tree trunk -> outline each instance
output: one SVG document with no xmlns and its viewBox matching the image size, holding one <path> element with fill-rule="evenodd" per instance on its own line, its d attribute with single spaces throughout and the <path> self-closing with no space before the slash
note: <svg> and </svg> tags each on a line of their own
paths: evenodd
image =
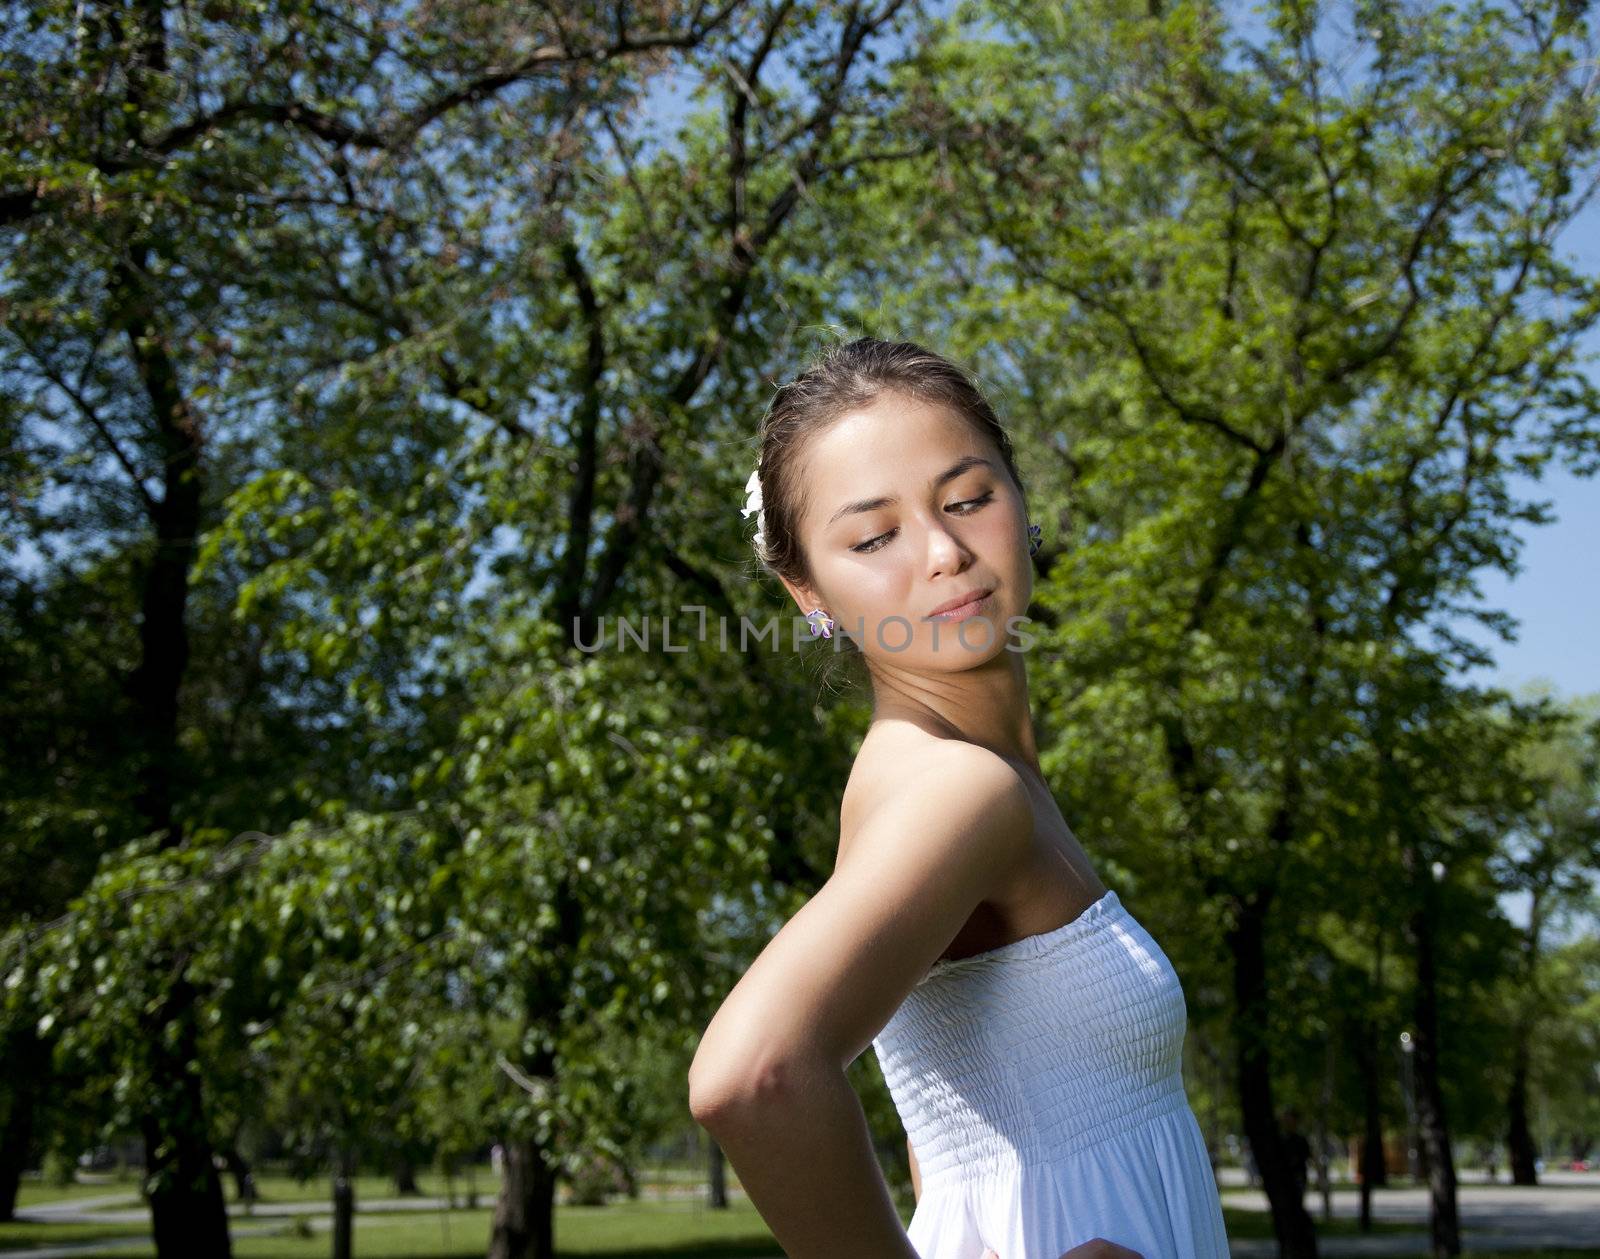
<svg viewBox="0 0 1600 1259">
<path fill-rule="evenodd" d="M 9 1096 L 3 1129 L 0 1129 L 0 1221 L 14 1221 L 17 1195 L 31 1140 L 33 1120 L 33 1096 L 30 1088 L 13 1084 L 7 1088 Z"/>
<path fill-rule="evenodd" d="M 1363 1132 L 1358 1144 L 1357 1173 L 1359 1188 L 1358 1230 L 1364 1234 L 1372 1231 L 1372 1191 L 1387 1184 L 1386 1162 L 1383 1144 L 1382 1083 L 1379 1067 L 1382 1057 L 1379 1047 L 1379 1033 L 1372 1018 L 1365 1015 L 1351 1022 L 1350 1041 L 1358 1067 L 1363 1105 Z"/>
<path fill-rule="evenodd" d="M 1528 1121 L 1527 1100 L 1527 1082 L 1529 1067 L 1529 1049 L 1525 1032 L 1520 1035 L 1516 1050 L 1512 1080 L 1507 1103 L 1508 1117 L 1507 1141 L 1512 1184 L 1531 1186 L 1539 1184 L 1536 1164 L 1537 1152 Z"/>
<path fill-rule="evenodd" d="M 553 1212 L 556 1177 L 535 1139 L 518 1137 L 504 1140 L 501 1185 L 493 1219 L 488 1259 L 554 1259 L 553 1232 Z"/>
<path fill-rule="evenodd" d="M 1383 1139 L 1381 1080 L 1376 1066 L 1381 1059 L 1377 1044 L 1378 1031 L 1371 1020 L 1364 1020 L 1358 1044 L 1361 1072 L 1364 1110 L 1364 1131 L 1360 1149 L 1361 1170 L 1359 1227 L 1362 1233 L 1371 1233 L 1373 1225 L 1371 1207 L 1373 1189 L 1388 1185 Z"/>
<path fill-rule="evenodd" d="M 1321 1202 L 1322 1220 L 1327 1221 L 1333 1219 L 1330 1155 L 1331 1136 L 1328 1130 L 1328 1115 L 1332 1113 L 1335 1084 L 1335 1037 L 1331 1035 L 1326 1039 L 1323 1095 L 1315 1127 L 1317 1137 L 1313 1152 L 1318 1190 Z"/>
<path fill-rule="evenodd" d="M 6 1091 L 9 1096 L 3 1124 L 0 1128 L 0 1221 L 13 1221 L 21 1176 L 28 1164 L 38 1097 L 44 1084 L 42 1077 L 48 1069 L 48 1054 L 34 1027 L 24 1023 L 8 1046 L 4 1064 L 7 1077 Z"/>
<path fill-rule="evenodd" d="M 1271 1080 L 1272 1055 L 1268 1041 L 1269 1007 L 1265 951 L 1265 926 L 1270 894 L 1237 898 L 1237 919 L 1226 937 L 1233 958 L 1238 1081 L 1244 1128 L 1270 1205 L 1281 1259 L 1316 1259 L 1318 1251 L 1313 1224 L 1286 1161 L 1279 1130 Z"/>
<path fill-rule="evenodd" d="M 397 1162 L 394 1174 L 397 1194 L 404 1196 L 420 1195 L 420 1189 L 417 1182 L 415 1165 L 409 1155 L 402 1155 Z"/>
<path fill-rule="evenodd" d="M 187 975 L 180 972 L 161 1007 L 146 1020 L 146 1042 L 149 1047 L 152 1087 L 141 1122 L 145 1146 L 144 1192 L 150 1204 L 154 1245 L 161 1259 L 190 1259 L 195 1255 L 230 1259 L 231 1247 L 223 1194 L 207 1136 L 198 1061 L 195 996 Z M 176 1027 L 177 1047 L 166 1046 L 167 1029 Z"/>
<path fill-rule="evenodd" d="M 127 682 L 134 711 L 129 733 L 139 741 L 137 806 L 148 832 L 161 835 L 164 848 L 180 847 L 185 839 L 174 813 L 174 787 L 179 756 L 179 695 L 189 662 L 186 614 L 189 575 L 196 555 L 201 513 L 201 438 L 198 419 L 184 394 L 148 289 L 152 250 L 134 241 L 112 270 L 113 321 L 126 335 L 137 373 L 149 401 L 157 453 L 161 455 L 162 497 L 147 506 L 156 541 L 141 580 L 140 658 Z M 194 990 L 178 958 L 155 962 L 157 973 L 172 976 L 157 1019 L 146 1023 L 150 1085 L 140 1123 L 145 1142 L 147 1187 L 158 1259 L 186 1259 L 195 1254 L 231 1259 L 227 1215 L 204 1120 Z M 140 11 L 152 23 L 145 51 L 162 54 L 159 7 Z M 170 1037 L 178 1042 L 178 1051 L 163 1049 Z"/>
<path fill-rule="evenodd" d="M 1406 867 L 1411 871 L 1420 897 L 1406 922 L 1415 959 L 1415 1085 L 1420 1145 L 1430 1192 L 1430 1228 L 1432 1252 L 1436 1259 L 1445 1259 L 1461 1254 L 1455 1171 L 1439 1073 L 1437 993 L 1434 953 L 1432 872 L 1413 846 L 1407 846 Z"/>
<path fill-rule="evenodd" d="M 719 1144 L 713 1139 L 708 1139 L 709 1148 L 708 1157 L 709 1191 L 708 1204 L 713 1208 L 726 1209 L 728 1205 L 725 1156 Z"/>
<path fill-rule="evenodd" d="M 190 657 L 186 623 L 188 584 L 201 533 L 203 472 L 201 420 L 186 394 L 154 286 L 160 273 L 151 244 L 134 234 L 108 270 L 107 333 L 121 333 L 148 409 L 150 427 L 145 445 L 162 483 L 160 497 L 152 496 L 139 479 L 130 486 L 144 504 L 153 534 L 148 560 L 136 577 L 140 597 L 139 658 L 125 681 L 132 708 L 127 732 L 137 756 L 137 808 L 147 833 L 159 835 L 164 848 L 180 847 L 185 839 L 174 809 L 180 759 L 179 700 Z M 145 1144 L 145 1191 L 150 1203 L 154 1239 L 159 1259 L 231 1259 L 228 1220 L 204 1114 L 195 989 L 186 972 L 186 957 L 158 947 L 151 963 L 164 988 L 156 1010 L 141 1016 L 148 1073 L 140 1125 Z M 137 146 L 139 121 L 161 91 L 151 87 L 169 73 L 165 0 L 147 0 L 127 7 L 126 44 L 124 138 L 130 148 Z"/>
<path fill-rule="evenodd" d="M 351 1259 L 353 1246 L 353 1221 L 355 1202 L 354 1177 L 354 1164 L 348 1153 L 341 1151 L 332 1184 L 333 1211 L 333 1228 L 332 1253 L 333 1259 Z"/>
<path fill-rule="evenodd" d="M 127 682 L 136 717 L 129 732 L 137 741 L 139 772 L 138 809 L 150 830 L 164 832 L 167 846 L 179 846 L 184 839 L 172 816 L 179 754 L 179 698 L 190 657 L 186 617 L 189 576 L 197 554 L 202 502 L 201 434 L 198 419 L 181 390 L 177 367 L 165 349 L 166 342 L 154 320 L 152 298 L 146 293 L 152 250 L 135 243 L 129 247 L 130 259 L 117 263 L 113 288 L 117 317 L 124 330 L 151 409 L 155 450 L 161 455 L 163 495 L 146 507 L 156 537 L 141 577 L 140 657 Z"/>
</svg>

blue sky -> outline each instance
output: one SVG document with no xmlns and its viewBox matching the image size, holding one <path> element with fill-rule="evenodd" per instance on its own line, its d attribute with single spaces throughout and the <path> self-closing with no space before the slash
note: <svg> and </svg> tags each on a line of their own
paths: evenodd
<svg viewBox="0 0 1600 1259">
<path fill-rule="evenodd" d="M 1520 621 L 1519 642 L 1506 644 L 1471 622 L 1454 622 L 1452 629 L 1488 647 L 1495 660 L 1495 668 L 1469 671 L 1465 676 L 1476 682 L 1493 682 L 1513 690 L 1534 679 L 1546 679 L 1560 695 L 1600 692 L 1600 560 L 1595 552 L 1600 543 L 1600 495 L 1594 478 L 1580 480 L 1563 471 L 1547 475 L 1542 484 L 1522 482 L 1524 493 L 1551 500 L 1557 522 L 1541 527 L 1521 526 L 1523 570 L 1512 580 L 1493 570 L 1478 575 L 1485 605 L 1503 609 Z"/>
<path fill-rule="evenodd" d="M 1469 671 L 1465 676 L 1477 682 L 1493 682 L 1513 690 L 1537 678 L 1549 681 L 1560 696 L 1600 691 L 1600 507 L 1600 478 L 1579 478 L 1552 463 L 1542 481 L 1515 477 L 1511 486 L 1518 499 L 1549 499 L 1555 522 L 1542 526 L 1519 525 L 1521 571 L 1512 579 L 1495 570 L 1478 574 L 1485 605 L 1504 609 L 1522 623 L 1517 643 L 1503 643 L 1472 622 L 1454 622 L 1456 632 L 1488 646 L 1496 661 L 1494 669 Z M 1600 271 L 1600 206 L 1592 203 L 1558 239 L 1558 248 L 1590 274 Z M 1591 329 L 1584 342 L 1591 380 L 1600 361 L 1600 329 Z"/>
</svg>

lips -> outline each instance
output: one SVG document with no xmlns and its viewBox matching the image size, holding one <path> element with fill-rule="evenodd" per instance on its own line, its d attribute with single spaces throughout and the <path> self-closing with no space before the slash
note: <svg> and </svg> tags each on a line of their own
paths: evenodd
<svg viewBox="0 0 1600 1259">
<path fill-rule="evenodd" d="M 985 587 L 977 587 L 938 606 L 926 615 L 931 618 L 962 607 L 967 604 L 972 603 L 991 593 L 993 588 Z"/>
</svg>

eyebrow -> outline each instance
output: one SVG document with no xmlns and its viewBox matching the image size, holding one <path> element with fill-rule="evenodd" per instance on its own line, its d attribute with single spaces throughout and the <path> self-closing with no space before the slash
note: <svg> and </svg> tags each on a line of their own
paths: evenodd
<svg viewBox="0 0 1600 1259">
<path fill-rule="evenodd" d="M 969 455 L 962 458 L 932 479 L 928 488 L 937 489 L 976 466 L 984 466 L 995 472 L 994 464 L 988 459 L 974 455 Z M 841 506 L 830 518 L 825 527 L 830 526 L 844 516 L 871 511 L 898 501 L 895 496 L 881 496 L 849 502 Z"/>
</svg>

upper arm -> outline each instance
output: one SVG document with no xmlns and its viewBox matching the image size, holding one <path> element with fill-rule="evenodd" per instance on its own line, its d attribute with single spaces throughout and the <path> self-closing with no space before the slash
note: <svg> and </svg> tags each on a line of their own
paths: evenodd
<svg viewBox="0 0 1600 1259">
<path fill-rule="evenodd" d="M 968 919 L 975 907 L 1007 883 L 1031 848 L 1032 812 L 1027 791 L 1015 770 L 997 755 L 968 744 L 946 744 L 927 753 L 904 784 L 864 819 L 828 881 L 778 932 L 731 991 L 703 1035 L 691 1071 L 692 1104 L 700 1111 L 778 1082 L 785 1061 L 820 1056 L 846 1066 L 866 1048 Z"/>
</svg>

